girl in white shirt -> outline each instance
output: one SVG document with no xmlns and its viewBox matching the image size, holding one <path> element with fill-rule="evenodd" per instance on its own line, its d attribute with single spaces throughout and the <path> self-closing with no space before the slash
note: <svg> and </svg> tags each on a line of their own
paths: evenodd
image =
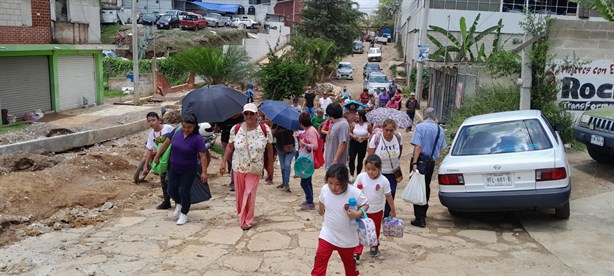
<svg viewBox="0 0 614 276">
<path fill-rule="evenodd" d="M 388 203 L 391 208 L 390 217 L 396 217 L 396 210 L 393 197 L 392 197 L 390 185 L 388 179 L 381 174 L 382 164 L 381 158 L 377 155 L 369 155 L 365 161 L 365 171 L 357 176 L 354 185 L 363 192 L 364 195 L 366 196 L 370 206 L 367 216 L 373 220 L 375 224 L 377 237 L 379 241 L 380 232 L 385 204 Z M 370 257 L 377 257 L 379 254 L 379 243 L 375 246 L 370 247 Z M 355 259 L 360 259 L 363 249 L 363 245 L 359 244 L 354 251 Z"/>
<path fill-rule="evenodd" d="M 324 216 L 324 219 L 319 237 L 319 241 L 312 272 L 312 276 L 325 276 L 328 263 L 333 251 L 338 251 L 344 266 L 345 274 L 350 276 L 359 275 L 353 255 L 355 249 L 359 244 L 357 225 L 353 220 L 362 217 L 362 210 L 367 211 L 368 207 L 367 199 L 359 189 L 349 184 L 349 173 L 347 167 L 343 164 L 338 163 L 331 166 L 327 171 L 325 177 L 327 184 L 322 187 L 319 199 L 319 214 Z M 350 210 L 348 201 L 353 198 L 357 201 L 358 210 Z"/>
</svg>

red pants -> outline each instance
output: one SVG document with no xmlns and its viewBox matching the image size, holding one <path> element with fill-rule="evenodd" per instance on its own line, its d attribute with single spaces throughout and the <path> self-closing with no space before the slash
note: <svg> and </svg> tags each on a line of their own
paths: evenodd
<svg viewBox="0 0 614 276">
<path fill-rule="evenodd" d="M 376 213 L 371 214 L 367 214 L 367 217 L 371 218 L 374 221 L 376 229 L 377 239 L 378 237 L 378 242 L 377 246 L 379 246 L 379 241 L 380 233 L 384 210 L 383 210 Z M 354 254 L 362 254 L 364 246 L 360 244 L 354 249 Z"/>
<path fill-rule="evenodd" d="M 236 201 L 237 213 L 239 214 L 240 224 L 241 228 L 250 228 L 252 225 L 254 217 L 254 212 L 256 200 L 256 194 L 260 178 L 261 177 L 257 174 L 234 172 L 234 177 Z"/>
<path fill-rule="evenodd" d="M 316 253 L 314 267 L 311 274 L 313 276 L 325 276 L 326 274 L 328 262 L 334 250 L 337 250 L 340 256 L 344 266 L 346 276 L 352 276 L 359 275 L 353 256 L 353 252 L 355 248 L 341 248 L 333 245 L 322 239 L 319 239 L 318 247 Z"/>
</svg>

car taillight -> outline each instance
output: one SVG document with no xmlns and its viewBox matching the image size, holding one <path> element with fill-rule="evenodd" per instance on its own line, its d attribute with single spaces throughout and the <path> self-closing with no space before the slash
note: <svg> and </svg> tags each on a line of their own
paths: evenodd
<svg viewBox="0 0 614 276">
<path fill-rule="evenodd" d="M 561 167 L 559 168 L 543 169 L 539 169 L 535 171 L 535 177 L 536 181 L 547 181 L 564 179 L 567 177 L 566 170 L 565 168 Z"/>
<path fill-rule="evenodd" d="M 439 174 L 438 176 L 439 184 L 442 185 L 463 185 L 465 184 L 463 175 L 461 174 Z"/>
</svg>

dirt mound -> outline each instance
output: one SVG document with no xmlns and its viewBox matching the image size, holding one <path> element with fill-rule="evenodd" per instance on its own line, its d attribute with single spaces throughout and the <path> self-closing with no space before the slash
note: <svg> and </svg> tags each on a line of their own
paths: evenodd
<svg viewBox="0 0 614 276">
<path fill-rule="evenodd" d="M 163 117 L 164 123 L 167 124 L 174 124 L 172 125 L 179 124 L 181 121 L 181 115 L 180 110 L 174 109 L 175 110 L 170 110 L 165 113 Z"/>
<path fill-rule="evenodd" d="M 80 167 L 80 171 L 83 173 L 88 173 L 95 174 L 106 173 L 114 171 L 133 170 L 137 167 L 132 165 L 123 157 L 116 153 L 106 154 L 108 153 L 79 153 L 76 157 L 69 161 L 69 163 Z"/>
<path fill-rule="evenodd" d="M 60 162 L 57 157 L 51 154 L 31 154 L 20 153 L 16 154 L 0 157 L 0 174 L 6 174 L 11 172 L 26 171 L 39 171 L 54 166 Z"/>
</svg>

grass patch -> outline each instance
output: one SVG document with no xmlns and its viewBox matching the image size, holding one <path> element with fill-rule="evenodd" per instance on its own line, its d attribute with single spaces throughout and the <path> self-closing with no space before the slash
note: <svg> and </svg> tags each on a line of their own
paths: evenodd
<svg viewBox="0 0 614 276">
<path fill-rule="evenodd" d="M 223 156 L 224 152 L 224 150 L 221 145 L 217 144 L 214 144 L 213 148 L 211 150 L 216 153 Z"/>
<path fill-rule="evenodd" d="M 10 132 L 17 131 L 27 128 L 30 124 L 25 122 L 18 122 L 18 123 L 11 125 L 6 125 L 0 126 L 0 133 Z"/>
<path fill-rule="evenodd" d="M 101 28 L 101 41 L 102 43 L 111 44 L 114 39 L 117 32 L 120 31 L 127 29 L 129 27 L 118 25 L 102 25 Z"/>
<path fill-rule="evenodd" d="M 105 98 L 113 98 L 120 97 L 124 96 L 124 93 L 122 91 L 106 90 L 105 89 L 104 94 Z"/>
</svg>

